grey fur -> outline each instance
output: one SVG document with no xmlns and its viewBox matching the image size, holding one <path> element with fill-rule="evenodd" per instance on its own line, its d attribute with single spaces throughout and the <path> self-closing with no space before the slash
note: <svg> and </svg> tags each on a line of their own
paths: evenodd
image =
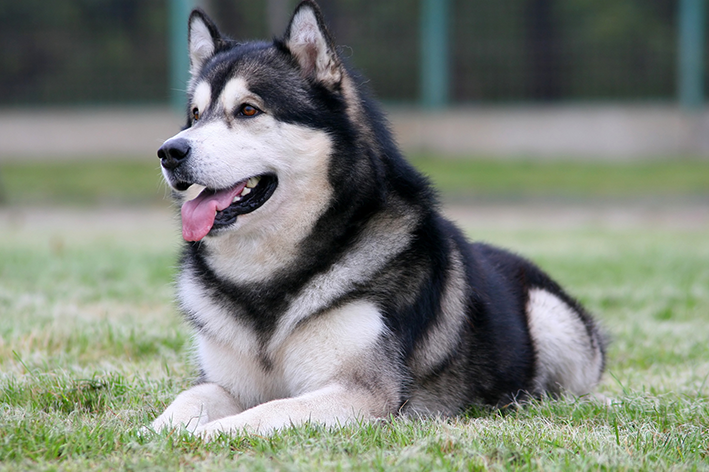
<svg viewBox="0 0 709 472">
<path fill-rule="evenodd" d="M 429 185 L 399 154 L 379 111 L 341 62 L 317 5 L 307 0 L 299 4 L 282 42 L 238 44 L 223 37 L 204 13 L 194 12 L 190 20 L 192 69 L 188 126 L 159 150 L 166 179 L 175 189 L 178 202 L 187 202 L 208 186 L 183 216 L 186 238 L 200 239 L 186 244 L 177 285 L 179 305 L 196 332 L 196 356 L 202 373 L 201 384 L 181 394 L 153 424 L 155 430 L 181 425 L 206 437 L 244 429 L 264 433 L 312 420 L 328 425 L 398 414 L 456 414 L 475 404 L 502 406 L 532 396 L 568 392 L 579 395 L 592 391 L 604 368 L 604 342 L 592 318 L 548 276 L 525 259 L 491 246 L 467 243 L 457 228 L 441 217 Z M 197 202 L 217 203 L 220 194 L 236 197 L 230 207 L 216 211 L 211 229 L 201 227 L 212 218 Z M 244 181 L 258 177 L 261 183 L 246 190 Z"/>
</svg>

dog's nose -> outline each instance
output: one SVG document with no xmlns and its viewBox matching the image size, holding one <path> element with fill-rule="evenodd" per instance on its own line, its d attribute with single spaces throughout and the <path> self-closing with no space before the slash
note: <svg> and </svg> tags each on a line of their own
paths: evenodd
<svg viewBox="0 0 709 472">
<path fill-rule="evenodd" d="M 164 144 L 157 152 L 157 154 L 161 161 L 162 166 L 167 169 L 170 170 L 177 168 L 189 155 L 191 148 L 187 140 L 183 139 L 178 139 L 174 140 L 170 140 Z"/>
</svg>

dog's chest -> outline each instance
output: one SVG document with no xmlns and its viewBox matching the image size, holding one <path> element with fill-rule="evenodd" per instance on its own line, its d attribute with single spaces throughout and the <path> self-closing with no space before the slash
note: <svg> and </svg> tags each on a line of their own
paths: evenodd
<svg viewBox="0 0 709 472">
<path fill-rule="evenodd" d="M 180 301 L 184 309 L 195 317 L 195 322 L 200 328 L 196 337 L 196 348 L 199 365 L 207 381 L 217 383 L 231 392 L 247 408 L 274 399 L 295 396 L 327 385 L 344 372 L 356 368 L 366 362 L 373 346 L 385 329 L 380 313 L 374 305 L 365 301 L 356 301 L 343 306 L 322 310 L 324 298 L 315 296 L 298 298 L 278 320 L 272 331 L 266 334 L 256 332 L 245 320 L 238 317 L 225 305 L 216 300 L 191 277 L 183 277 L 179 284 Z"/>
</svg>

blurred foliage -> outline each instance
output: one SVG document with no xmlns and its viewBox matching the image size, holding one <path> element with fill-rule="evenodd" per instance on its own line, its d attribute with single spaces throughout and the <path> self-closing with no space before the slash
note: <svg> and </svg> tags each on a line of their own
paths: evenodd
<svg viewBox="0 0 709 472">
<path fill-rule="evenodd" d="M 498 159 L 464 156 L 457 159 L 445 158 L 429 155 L 417 155 L 412 160 L 413 164 L 430 178 L 445 200 L 516 201 L 534 199 L 561 201 L 632 201 L 639 200 L 665 202 L 709 201 L 709 161 L 702 159 L 680 158 L 676 156 L 662 159 L 633 162 L 607 162 L 595 160 L 574 161 L 570 160 L 554 161 L 515 159 Z"/>
<path fill-rule="evenodd" d="M 499 0 L 492 2 L 454 0 L 453 33 L 454 72 L 453 95 L 460 100 L 481 100 L 628 99 L 671 98 L 675 92 L 678 0 Z"/>
<path fill-rule="evenodd" d="M 0 58 L 0 104 L 7 105 L 32 104 L 70 104 L 96 102 L 120 102 L 167 101 L 167 25 L 166 0 L 30 0 L 0 2 L 0 43 L 2 47 Z"/>
<path fill-rule="evenodd" d="M 168 202 L 169 191 L 163 182 L 157 159 L 143 159 L 122 156 L 112 158 L 108 156 L 100 159 L 41 162 L 6 162 L 0 165 L 0 180 L 4 203 L 14 205 L 45 205 L 49 204 L 70 205 L 127 205 L 162 204 Z"/>
<path fill-rule="evenodd" d="M 535 199 L 559 201 L 634 201 L 638 199 L 661 202 L 709 201 L 709 160 L 669 158 L 655 161 L 629 162 L 576 161 L 498 160 L 475 156 L 463 156 L 459 159 L 428 155 L 416 155 L 410 161 L 430 179 L 444 201 L 472 202 L 477 201 L 517 201 Z M 165 205 L 170 203 L 170 191 L 162 179 L 157 160 L 109 156 L 99 159 L 46 162 L 7 162 L 0 164 L 0 186 L 6 204 L 15 205 Z"/>
<path fill-rule="evenodd" d="M 492 102 L 544 100 L 671 99 L 675 93 L 677 50 L 677 0 L 508 0 L 486 1 L 450 0 L 451 94 L 455 102 Z M 0 105 L 141 102 L 165 102 L 168 97 L 168 0 L 27 0 L 0 2 Z M 391 101 L 416 101 L 419 87 L 420 0 L 321 0 L 323 11 L 344 57 L 367 76 L 379 97 Z M 280 0 L 280 14 L 267 10 L 270 2 L 247 0 L 204 0 L 200 4 L 215 17 L 222 30 L 236 39 L 267 38 L 280 32 L 297 0 Z"/>
</svg>

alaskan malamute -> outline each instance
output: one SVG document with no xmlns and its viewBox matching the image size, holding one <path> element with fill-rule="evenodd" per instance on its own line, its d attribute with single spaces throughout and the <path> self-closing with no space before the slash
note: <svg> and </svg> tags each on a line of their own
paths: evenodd
<svg viewBox="0 0 709 472">
<path fill-rule="evenodd" d="M 206 437 L 243 430 L 264 433 L 310 421 L 328 426 L 398 414 L 454 415 L 473 405 L 502 406 L 528 398 L 563 392 L 583 396 L 597 384 L 604 368 L 604 342 L 593 320 L 576 301 L 532 263 L 495 247 L 469 243 L 455 226 L 441 216 L 428 181 L 401 156 L 381 112 L 340 58 L 316 3 L 305 0 L 296 9 L 282 40 L 240 43 L 224 37 L 203 11 L 195 10 L 189 18 L 190 75 L 187 126 L 158 150 L 164 176 L 181 204 L 184 249 L 177 284 L 179 306 L 196 333 L 196 355 L 201 375 L 195 387 L 181 393 L 152 426 L 157 430 L 179 425 Z"/>
</svg>

